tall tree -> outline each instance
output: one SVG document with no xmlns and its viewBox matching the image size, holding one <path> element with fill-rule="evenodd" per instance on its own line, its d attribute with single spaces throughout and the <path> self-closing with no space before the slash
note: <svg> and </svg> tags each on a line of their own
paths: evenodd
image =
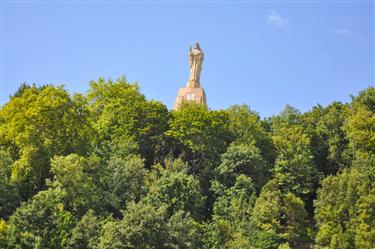
<svg viewBox="0 0 375 249">
<path fill-rule="evenodd" d="M 275 149 L 272 142 L 271 135 L 267 130 L 264 122 L 260 118 L 259 114 L 253 111 L 246 105 L 234 105 L 227 109 L 229 116 L 229 125 L 230 129 L 235 136 L 236 141 L 240 143 L 253 145 L 257 147 L 260 151 L 263 157 L 269 164 L 273 164 L 276 156 Z"/>
<path fill-rule="evenodd" d="M 324 108 L 320 106 L 315 107 L 309 112 L 304 114 L 303 118 L 305 127 L 307 125 L 307 133 L 309 133 L 311 137 L 310 144 L 311 142 L 311 150 L 313 157 L 313 161 L 319 171 L 326 175 L 336 174 L 339 170 L 351 164 L 352 156 L 352 151 L 349 145 L 349 141 L 344 129 L 348 115 L 348 105 L 345 105 L 339 102 L 335 102 Z"/>
<path fill-rule="evenodd" d="M 312 157 L 310 149 L 310 138 L 301 123 L 301 119 L 300 114 L 290 107 L 289 107 L 279 116 L 274 118 L 275 123 L 272 123 L 273 133 L 273 139 L 277 152 L 277 156 L 274 170 L 274 176 L 279 185 L 284 192 L 291 192 L 300 197 L 308 199 L 313 191 L 313 185 L 318 181 L 316 169 L 312 162 Z"/>
<path fill-rule="evenodd" d="M 265 183 L 269 174 L 269 170 L 268 165 L 262 157 L 259 150 L 253 145 L 249 145 L 232 143 L 228 148 L 227 152 L 224 153 L 221 157 L 221 164 L 215 169 L 217 177 L 221 184 L 228 188 L 234 185 L 236 177 L 242 174 L 249 176 L 255 184 L 256 189 L 259 191 Z"/>
<path fill-rule="evenodd" d="M 99 154 L 105 158 L 109 158 L 112 152 L 111 148 L 116 147 L 118 143 L 122 143 L 125 140 L 134 142 L 137 146 L 137 151 L 146 161 L 146 166 L 151 166 L 155 161 L 163 157 L 163 154 L 169 152 L 165 145 L 164 133 L 168 128 L 168 122 L 170 118 L 170 114 L 165 105 L 156 101 L 147 101 L 144 95 L 140 92 L 137 83 L 129 84 L 124 76 L 115 81 L 102 79 L 101 77 L 98 81 L 91 81 L 88 93 L 88 98 L 90 102 L 90 107 L 92 119 L 95 128 L 99 135 L 97 143 Z"/>
<path fill-rule="evenodd" d="M 164 208 L 154 208 L 153 206 L 141 203 L 136 204 L 131 202 L 128 206 L 123 218 L 119 221 L 111 221 L 106 223 L 103 228 L 103 234 L 99 240 L 99 248 L 121 249 L 139 248 L 162 249 L 171 248 L 167 246 L 169 241 L 167 222 L 165 218 Z"/>
<path fill-rule="evenodd" d="M 49 171 L 50 167 L 50 158 L 56 155 L 66 155 L 74 152 L 82 155 L 87 154 L 90 148 L 92 130 L 88 122 L 88 111 L 85 98 L 81 95 L 75 95 L 71 97 L 68 92 L 61 87 L 47 86 L 39 88 L 32 87 L 23 89 L 21 93 L 11 98 L 11 100 L 0 109 L 0 144 L 4 147 L 12 150 L 12 156 L 15 161 L 12 167 L 12 180 L 15 182 L 20 182 L 22 187 L 21 192 L 23 198 L 27 198 L 38 192 L 44 186 L 46 178 L 51 176 Z"/>
<path fill-rule="evenodd" d="M 65 241 L 69 238 L 71 229 L 73 228 L 76 222 L 73 215 L 65 209 L 63 199 L 66 194 L 60 189 L 49 189 L 44 191 L 41 191 L 19 207 L 11 217 L 9 221 L 9 229 L 6 240 L 7 242 L 7 248 L 57 248 L 65 248 Z"/>
<path fill-rule="evenodd" d="M 342 249 L 357 248 L 361 249 L 372 248 L 375 244 L 375 170 L 374 171 L 375 159 L 373 155 L 371 156 L 357 157 L 351 168 L 345 169 L 336 176 L 328 176 L 322 183 L 322 187 L 318 192 L 317 200 L 315 201 L 316 211 L 315 217 L 318 228 L 316 239 L 317 248 L 338 248 Z"/>
</svg>

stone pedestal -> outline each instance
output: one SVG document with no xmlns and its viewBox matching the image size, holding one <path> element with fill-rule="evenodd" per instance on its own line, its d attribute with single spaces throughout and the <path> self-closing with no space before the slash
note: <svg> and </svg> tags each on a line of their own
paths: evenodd
<svg viewBox="0 0 375 249">
<path fill-rule="evenodd" d="M 200 88 L 200 82 L 199 82 L 195 80 L 189 80 L 187 83 L 186 89 L 187 88 Z"/>
<path fill-rule="evenodd" d="M 199 82 L 195 81 L 191 81 L 189 80 L 186 88 L 180 88 L 174 105 L 173 110 L 177 110 L 183 102 L 194 102 L 201 105 L 206 107 L 207 109 L 206 95 L 203 88 L 201 88 Z"/>
</svg>

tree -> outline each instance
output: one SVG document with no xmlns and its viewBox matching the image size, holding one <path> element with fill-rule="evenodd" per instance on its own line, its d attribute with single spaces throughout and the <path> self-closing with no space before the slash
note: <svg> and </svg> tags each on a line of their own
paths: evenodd
<svg viewBox="0 0 375 249">
<path fill-rule="evenodd" d="M 270 180 L 263 188 L 259 197 L 256 201 L 255 207 L 254 207 L 252 219 L 257 230 L 254 234 L 254 239 L 258 248 L 276 248 L 279 244 L 287 242 L 294 247 L 303 242 L 308 241 L 306 226 L 307 213 L 304 206 L 304 202 L 298 197 L 291 192 L 283 193 L 279 186 L 275 180 Z"/>
<path fill-rule="evenodd" d="M 348 105 L 345 105 L 340 102 L 334 102 L 325 108 L 320 106 L 314 107 L 312 111 L 304 114 L 304 123 L 311 138 L 310 141 L 311 152 L 313 156 L 313 161 L 319 171 L 326 175 L 336 174 L 339 170 L 351 164 L 352 156 L 352 151 L 349 145 L 349 140 L 344 130 L 348 115 Z"/>
<path fill-rule="evenodd" d="M 71 230 L 74 226 L 76 221 L 71 213 L 66 210 L 63 201 L 63 199 L 66 194 L 60 189 L 49 189 L 44 191 L 41 191 L 30 200 L 24 203 L 14 212 L 9 221 L 9 229 L 7 237 L 7 248 L 64 248 L 64 243 L 68 238 Z"/>
<path fill-rule="evenodd" d="M 256 189 L 259 191 L 267 180 L 267 176 L 269 169 L 267 163 L 263 159 L 259 151 L 256 147 L 252 145 L 240 144 L 232 143 L 228 148 L 227 152 L 220 157 L 222 162 L 215 170 L 219 180 L 224 186 L 228 188 L 234 185 L 237 176 L 241 174 L 247 175 L 252 179 L 255 184 Z"/>
<path fill-rule="evenodd" d="M 213 186 L 213 190 L 217 196 L 217 198 L 214 204 L 212 220 L 210 224 L 207 225 L 206 240 L 206 248 L 241 248 L 242 245 L 245 248 L 252 248 L 251 237 L 250 235 L 254 227 L 251 218 L 252 213 L 256 198 L 256 191 L 253 183 L 250 177 L 240 174 L 235 180 L 233 186 L 229 187 L 222 185 L 218 182 L 214 182 Z"/>
<path fill-rule="evenodd" d="M 174 213 L 170 218 L 167 224 L 170 238 L 169 246 L 172 248 L 184 249 L 188 249 L 203 248 L 203 226 L 197 221 L 192 218 L 190 214 L 180 210 Z"/>
<path fill-rule="evenodd" d="M 205 216 L 208 217 L 211 215 L 214 198 L 210 190 L 211 181 L 214 177 L 214 168 L 220 164 L 220 155 L 226 151 L 228 145 L 232 140 L 232 135 L 229 128 L 228 115 L 225 111 L 214 111 L 208 110 L 204 107 L 193 103 L 183 103 L 178 111 L 172 112 L 173 116 L 170 122 L 170 129 L 166 132 L 167 136 L 174 141 L 174 156 L 180 156 L 189 166 L 188 173 L 198 176 L 203 194 L 207 196 Z"/>
<path fill-rule="evenodd" d="M 115 82 L 101 78 L 97 81 L 91 81 L 88 93 L 88 98 L 90 102 L 91 118 L 98 133 L 97 149 L 100 155 L 106 159 L 110 157 L 112 147 L 125 140 L 134 142 L 137 146 L 137 152 L 145 159 L 146 166 L 151 166 L 155 160 L 159 160 L 164 154 L 169 152 L 167 148 L 164 133 L 168 128 L 168 122 L 170 118 L 170 114 L 167 109 L 162 103 L 155 101 L 147 101 L 144 95 L 139 92 L 139 86 L 135 83 L 131 84 L 126 81 L 125 77 L 121 77 Z"/>
<path fill-rule="evenodd" d="M 284 193 L 291 191 L 296 195 L 305 199 L 310 198 L 313 191 L 313 187 L 317 180 L 317 173 L 312 161 L 312 157 L 309 146 L 310 142 L 309 136 L 304 132 L 303 127 L 296 125 L 284 125 L 286 126 L 276 127 L 273 137 L 274 144 L 277 149 L 278 155 L 276 160 L 275 167 L 273 170 L 275 178 Z"/>
<path fill-rule="evenodd" d="M 354 109 L 357 107 L 361 106 L 365 108 L 373 113 L 375 112 L 375 87 L 369 87 L 367 88 L 362 91 L 361 90 L 357 96 L 352 96 L 352 104 L 351 104 Z"/>
<path fill-rule="evenodd" d="M 9 230 L 9 226 L 1 217 L 0 219 L 0 247 L 3 248 L 7 248 L 7 238 Z"/>
<path fill-rule="evenodd" d="M 226 112 L 222 111 L 211 111 L 199 105 L 196 104 L 184 103 L 178 111 L 173 112 L 173 117 L 170 124 L 170 128 L 166 134 L 181 144 L 180 148 L 183 157 L 192 167 L 192 172 L 196 173 L 204 160 L 217 160 L 217 157 L 225 151 L 231 139 L 231 134 L 228 127 L 228 117 Z"/>
<path fill-rule="evenodd" d="M 118 214 L 123 208 L 124 210 L 127 203 L 133 201 L 138 202 L 142 197 L 146 195 L 148 191 L 148 187 L 146 183 L 147 177 L 149 172 L 144 165 L 144 161 L 138 156 L 133 155 L 129 155 L 124 157 L 114 156 L 110 159 L 107 172 L 108 176 L 106 180 L 106 190 L 107 194 L 104 194 L 110 199 L 109 201 Z"/>
<path fill-rule="evenodd" d="M 370 155 L 375 153 L 375 111 L 375 87 L 371 87 L 361 92 L 357 95 L 359 96 L 352 97 L 352 102 L 350 106 L 349 115 L 345 129 L 346 133 L 349 138 L 351 147 L 352 147 L 354 154 L 370 154 Z"/>
<path fill-rule="evenodd" d="M 51 163 L 53 172 L 55 176 L 55 187 L 59 187 L 65 190 L 67 194 L 65 197 L 67 200 L 68 206 L 72 211 L 80 216 L 84 214 L 90 209 L 94 208 L 98 210 L 102 209 L 102 200 L 98 187 L 95 183 L 95 176 L 99 177 L 100 173 L 104 173 L 100 169 L 100 165 L 97 158 L 93 158 L 87 159 L 72 153 L 71 155 L 65 156 L 54 157 Z"/>
<path fill-rule="evenodd" d="M 11 151 L 11 155 L 15 161 L 12 167 L 12 174 L 11 178 L 13 182 L 20 183 L 22 197 L 26 199 L 36 193 L 45 186 L 45 179 L 52 176 L 49 171 L 50 167 L 50 158 L 56 155 L 66 155 L 74 152 L 81 155 L 86 155 L 90 147 L 92 130 L 88 122 L 88 111 L 85 99 L 82 95 L 75 95 L 71 97 L 68 92 L 61 87 L 46 86 L 41 88 L 32 87 L 23 89 L 19 95 L 12 97 L 10 101 L 1 108 L 0 113 L 0 144 Z"/>
<path fill-rule="evenodd" d="M 137 204 L 133 203 L 129 203 L 126 211 L 122 220 L 118 221 L 111 221 L 106 223 L 103 228 L 103 234 L 99 240 L 99 248 L 108 248 L 115 249 L 120 248 L 124 249 L 137 248 L 143 248 L 158 249 L 169 248 L 168 245 L 169 240 L 167 223 L 165 217 L 165 213 L 163 208 L 155 208 L 151 205 L 140 203 Z"/>
<path fill-rule="evenodd" d="M 254 184 L 251 178 L 245 175 L 241 174 L 235 178 L 235 182 L 232 187 L 228 187 L 224 186 L 217 182 L 213 184 L 214 191 L 218 197 L 214 205 L 214 214 L 213 219 L 217 218 L 226 219 L 238 225 L 241 223 L 247 222 L 250 218 L 252 211 L 256 198 L 256 192 Z"/>
<path fill-rule="evenodd" d="M 253 145 L 259 149 L 263 158 L 270 164 L 273 164 L 276 156 L 275 149 L 272 142 L 271 136 L 265 127 L 265 123 L 261 121 L 259 114 L 253 111 L 246 105 L 234 105 L 227 109 L 229 117 L 229 125 L 231 132 L 235 135 L 235 140 L 242 144 L 248 144 Z"/>
<path fill-rule="evenodd" d="M 351 248 L 371 248 L 375 243 L 375 210 L 374 206 L 375 200 L 375 172 L 374 167 L 375 159 L 371 156 L 369 157 L 358 157 L 353 163 L 352 167 L 345 169 L 336 176 L 330 176 L 324 179 L 322 186 L 318 191 L 318 196 L 315 202 L 316 211 L 315 212 L 315 217 L 318 228 L 316 239 L 317 248 L 338 248 L 342 249 Z"/>
<path fill-rule="evenodd" d="M 89 210 L 80 220 L 77 224 L 72 230 L 70 235 L 68 241 L 66 241 L 66 248 L 73 249 L 86 249 L 97 248 L 98 240 L 100 235 L 100 231 L 102 227 L 102 223 L 95 214 L 93 210 Z"/>
<path fill-rule="evenodd" d="M 165 206 L 166 212 L 170 217 L 175 213 L 180 210 L 187 212 L 191 214 L 193 218 L 197 219 L 202 218 L 203 209 L 204 205 L 204 198 L 200 192 L 200 188 L 199 181 L 194 178 L 193 176 L 189 175 L 184 172 L 167 172 L 159 178 L 151 187 L 150 191 L 147 197 L 146 196 L 146 201 L 155 207 Z"/>
<path fill-rule="evenodd" d="M 20 203 L 20 199 L 17 186 L 13 183 L 12 183 L 10 179 L 11 175 L 11 169 L 13 161 L 9 153 L 4 150 L 0 150 L 0 207 L 0 219 L 7 219 L 12 213 Z"/>
<path fill-rule="evenodd" d="M 348 119 L 346 130 L 352 147 L 355 152 L 369 153 L 374 154 L 375 152 L 375 113 L 368 110 L 363 107 L 358 107 L 355 112 Z"/>
</svg>

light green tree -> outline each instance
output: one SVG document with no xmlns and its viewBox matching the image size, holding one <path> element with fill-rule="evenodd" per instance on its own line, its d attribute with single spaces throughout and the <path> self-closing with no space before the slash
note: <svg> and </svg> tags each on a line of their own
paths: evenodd
<svg viewBox="0 0 375 249">
<path fill-rule="evenodd" d="M 86 100 L 82 95 L 75 95 L 71 97 L 68 92 L 61 87 L 55 87 L 51 85 L 39 88 L 33 87 L 28 87 L 22 90 L 20 94 L 12 97 L 10 101 L 1 108 L 0 113 L 0 144 L 12 152 L 11 155 L 15 161 L 12 167 L 12 173 L 11 180 L 16 183 L 20 183 L 21 188 L 20 191 L 24 199 L 30 197 L 44 187 L 46 178 L 50 177 L 50 158 L 56 155 L 66 155 L 72 153 L 83 155 L 87 154 L 90 148 L 92 130 L 88 121 L 88 112 Z"/>
<path fill-rule="evenodd" d="M 322 186 L 318 191 L 318 196 L 315 202 L 316 211 L 315 212 L 315 217 L 318 228 L 316 239 L 317 248 L 347 249 L 352 248 L 366 249 L 375 246 L 375 211 L 374 207 L 375 199 L 375 169 L 374 171 L 375 160 L 373 156 L 368 157 L 357 157 L 351 168 L 347 168 L 336 176 L 329 176 L 322 182 Z"/>
<path fill-rule="evenodd" d="M 52 167 L 52 172 L 54 173 L 55 177 L 54 187 L 62 188 L 67 194 L 65 197 L 69 208 L 75 213 L 81 216 L 89 210 L 94 208 L 98 210 L 102 209 L 102 200 L 100 197 L 100 190 L 96 184 L 97 180 L 94 178 L 99 177 L 99 175 L 104 172 L 100 169 L 100 165 L 97 158 L 87 159 L 72 153 L 71 155 L 65 156 L 54 157 L 51 163 Z"/>
<path fill-rule="evenodd" d="M 237 142 L 241 144 L 248 144 L 253 145 L 259 149 L 263 158 L 270 164 L 273 164 L 276 156 L 275 149 L 272 141 L 270 132 L 267 130 L 265 122 L 262 121 L 258 113 L 250 110 L 249 106 L 245 105 L 235 105 L 230 107 L 226 110 L 229 116 L 229 126 L 231 131 L 234 135 Z"/>
<path fill-rule="evenodd" d="M 137 83 L 128 83 L 124 76 L 114 81 L 101 78 L 99 80 L 90 82 L 90 88 L 88 92 L 88 98 L 90 102 L 91 117 L 94 127 L 98 133 L 97 146 L 98 153 L 107 160 L 113 152 L 112 149 L 124 141 L 131 141 L 137 145 L 137 151 L 145 160 L 146 165 L 149 166 L 163 157 L 164 153 L 168 154 L 164 133 L 168 128 L 168 123 L 170 118 L 170 114 L 165 105 L 156 101 L 147 101 L 144 95 L 140 92 Z"/>
</svg>

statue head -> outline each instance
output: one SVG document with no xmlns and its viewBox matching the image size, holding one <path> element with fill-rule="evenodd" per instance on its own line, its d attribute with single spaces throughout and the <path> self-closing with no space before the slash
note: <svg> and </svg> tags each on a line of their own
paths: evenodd
<svg viewBox="0 0 375 249">
<path fill-rule="evenodd" d="M 195 43 L 195 48 L 199 50 L 200 50 L 200 46 L 198 42 Z"/>
</svg>

